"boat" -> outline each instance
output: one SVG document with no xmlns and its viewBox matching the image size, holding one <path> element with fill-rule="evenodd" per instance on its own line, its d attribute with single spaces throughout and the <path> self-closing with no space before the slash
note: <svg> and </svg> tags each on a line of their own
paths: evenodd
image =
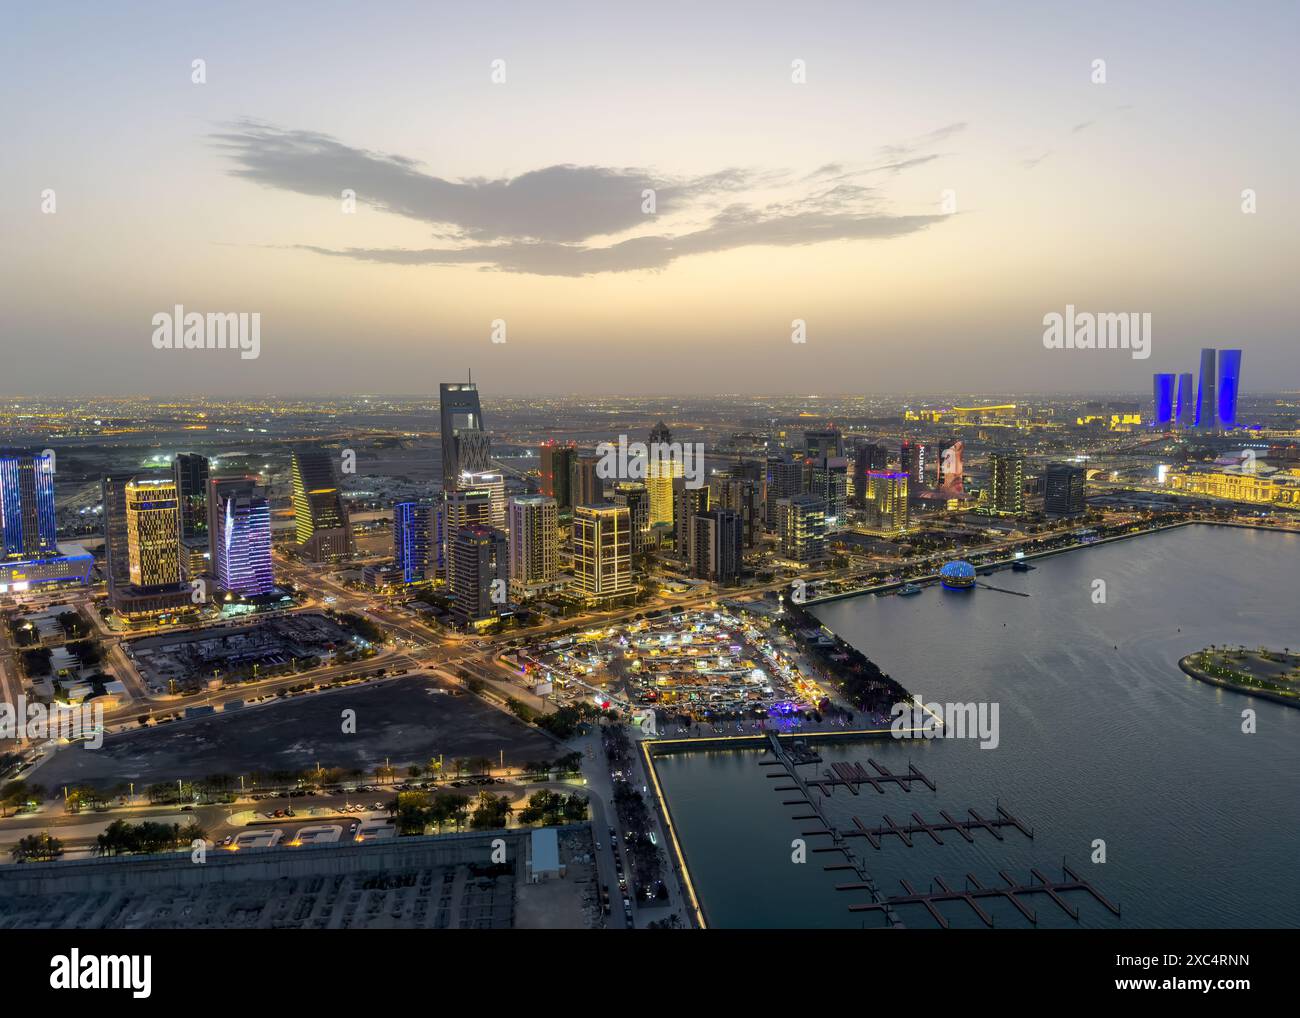
<svg viewBox="0 0 1300 1018">
<path fill-rule="evenodd" d="M 1035 568 L 1029 563 L 1022 560 L 1017 560 L 1012 565 L 1012 570 L 1016 572 L 1027 572 Z"/>
<path fill-rule="evenodd" d="M 913 583 L 906 583 L 900 588 L 898 592 L 900 596 L 909 596 L 919 594 L 922 592 L 922 588 L 918 585 Z"/>
</svg>

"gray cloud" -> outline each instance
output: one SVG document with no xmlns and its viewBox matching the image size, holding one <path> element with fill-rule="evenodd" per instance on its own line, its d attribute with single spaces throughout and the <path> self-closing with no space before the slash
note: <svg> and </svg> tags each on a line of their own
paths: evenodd
<svg viewBox="0 0 1300 1018">
<path fill-rule="evenodd" d="M 309 245 L 293 246 L 323 255 L 398 265 L 474 265 L 507 272 L 569 276 L 663 268 L 678 258 L 756 245 L 795 246 L 837 240 L 887 238 L 921 230 L 946 216 L 889 214 L 876 190 L 853 180 L 868 173 L 900 171 L 938 157 L 911 155 L 916 149 L 964 127 L 953 124 L 909 144 L 888 149 L 889 163 L 855 171 L 830 163 L 799 181 L 813 189 L 760 206 L 734 198 L 764 188 L 791 186 L 787 172 L 759 172 L 734 167 L 693 178 L 661 178 L 641 169 L 566 165 L 550 166 L 511 178 L 450 180 L 428 174 L 407 157 L 357 149 L 321 133 L 283 129 L 246 119 L 210 136 L 212 141 L 233 164 L 231 174 L 274 189 L 338 200 L 344 188 L 355 190 L 359 202 L 437 227 L 431 235 L 451 245 L 421 249 L 325 248 Z M 642 191 L 654 189 L 657 215 L 695 211 L 698 227 L 673 235 L 658 233 L 631 237 L 598 247 L 586 242 L 594 237 L 622 233 L 655 221 L 642 212 Z"/>
</svg>

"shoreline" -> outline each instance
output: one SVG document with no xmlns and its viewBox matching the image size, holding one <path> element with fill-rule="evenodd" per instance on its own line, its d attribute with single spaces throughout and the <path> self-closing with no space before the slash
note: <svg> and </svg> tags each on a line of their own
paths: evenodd
<svg viewBox="0 0 1300 1018">
<path fill-rule="evenodd" d="M 1249 696 L 1257 697 L 1300 709 L 1300 697 L 1288 697 L 1275 692 L 1247 687 L 1216 677 L 1202 671 L 1190 662 L 1198 651 L 1181 658 L 1178 663 L 1179 669 L 1188 676 L 1208 684 Z"/>
</svg>

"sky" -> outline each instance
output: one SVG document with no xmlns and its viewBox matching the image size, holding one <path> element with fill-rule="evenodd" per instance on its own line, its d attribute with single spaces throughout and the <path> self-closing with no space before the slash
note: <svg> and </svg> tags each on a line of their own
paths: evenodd
<svg viewBox="0 0 1300 1018">
<path fill-rule="evenodd" d="M 1194 371 L 1201 346 L 1243 348 L 1243 392 L 1300 389 L 1296 107 L 1297 3 L 475 3 L 225 3 L 212 5 L 52 3 L 9 8 L 0 56 L 0 395 L 420 394 L 471 371 L 486 394 L 624 394 L 1149 391 L 1152 371 Z M 1151 314 L 1150 357 L 1122 349 L 1047 349 L 1043 318 L 1072 304 L 1079 312 Z M 155 315 L 186 312 L 260 315 L 258 357 L 217 349 L 157 349 Z"/>
</svg>

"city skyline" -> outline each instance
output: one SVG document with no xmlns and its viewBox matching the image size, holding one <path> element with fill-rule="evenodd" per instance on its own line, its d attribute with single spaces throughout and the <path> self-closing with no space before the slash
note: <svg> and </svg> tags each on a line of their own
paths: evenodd
<svg viewBox="0 0 1300 1018">
<path fill-rule="evenodd" d="M 735 8 L 691 12 L 689 33 L 662 33 L 627 14 L 574 5 L 562 12 L 511 8 L 509 18 L 402 7 L 401 31 L 339 15 L 311 20 L 241 4 L 183 14 L 139 3 L 69 21 L 49 12 L 17 13 L 18 48 L 2 71 L 44 96 L 39 109 L 14 110 L 6 216 L 7 344 L 21 353 L 5 373 L 5 392 L 246 394 L 432 391 L 450 363 L 489 377 L 497 394 L 781 392 L 915 391 L 919 369 L 933 390 L 1056 392 L 1143 391 L 1150 371 L 1188 363 L 1202 346 L 1245 348 L 1254 372 L 1285 390 L 1300 387 L 1290 347 L 1296 308 L 1284 275 L 1297 256 L 1297 215 L 1283 199 L 1296 142 L 1278 134 L 1295 75 L 1281 48 L 1297 27 L 1294 8 L 1268 4 L 1244 20 L 1225 7 L 1185 20 L 1178 4 L 1071 11 L 1033 9 L 893 12 L 887 27 L 853 6 L 829 5 L 820 26 L 792 11 Z M 1042 319 L 1070 304 L 1098 313 L 1152 315 L 1151 359 L 1135 365 L 1126 351 L 1045 350 Z M 261 316 L 260 354 L 154 348 L 152 318 L 179 306 L 194 312 Z M 250 18 L 267 39 L 300 38 L 246 49 Z"/>
</svg>

